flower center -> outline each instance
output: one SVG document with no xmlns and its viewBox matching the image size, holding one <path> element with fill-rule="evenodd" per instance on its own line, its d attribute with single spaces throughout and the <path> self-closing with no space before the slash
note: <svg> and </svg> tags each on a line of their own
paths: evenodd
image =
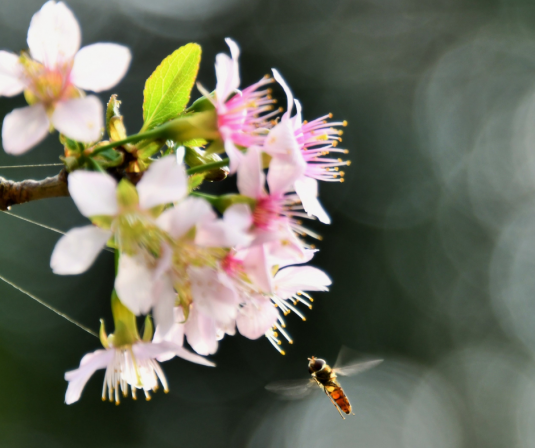
<svg viewBox="0 0 535 448">
<path fill-rule="evenodd" d="M 70 63 L 60 66 L 53 70 L 46 67 L 32 60 L 27 59 L 23 61 L 24 71 L 28 81 L 28 87 L 25 93 L 26 98 L 29 104 L 33 104 L 40 102 L 47 106 L 51 106 L 56 102 L 63 99 L 77 98 L 80 94 L 70 81 L 70 72 L 73 65 Z"/>
<path fill-rule="evenodd" d="M 281 219 L 282 206 L 281 199 L 272 195 L 268 195 L 257 200 L 256 206 L 253 212 L 253 222 L 256 227 L 265 230 L 271 230 L 274 226 L 275 223 Z"/>
</svg>

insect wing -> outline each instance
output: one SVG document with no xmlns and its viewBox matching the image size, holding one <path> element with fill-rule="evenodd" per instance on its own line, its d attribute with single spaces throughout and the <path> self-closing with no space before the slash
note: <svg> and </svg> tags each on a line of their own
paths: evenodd
<svg viewBox="0 0 535 448">
<path fill-rule="evenodd" d="M 317 386 L 316 382 L 312 379 L 304 379 L 302 380 L 291 380 L 279 381 L 271 383 L 266 386 L 266 389 L 271 392 L 275 393 L 286 399 L 294 400 L 303 398 L 309 394 Z"/>
<path fill-rule="evenodd" d="M 384 360 L 373 360 L 371 361 L 362 362 L 351 364 L 346 366 L 335 368 L 333 369 L 336 375 L 345 376 L 349 376 L 358 374 L 368 370 L 380 364 Z"/>
</svg>

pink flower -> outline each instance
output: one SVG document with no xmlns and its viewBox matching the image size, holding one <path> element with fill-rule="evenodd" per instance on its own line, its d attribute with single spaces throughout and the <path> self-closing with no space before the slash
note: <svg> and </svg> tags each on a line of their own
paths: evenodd
<svg viewBox="0 0 535 448">
<path fill-rule="evenodd" d="M 213 103 L 216 109 L 218 118 L 218 127 L 224 142 L 225 150 L 230 160 L 230 172 L 235 173 L 243 155 L 237 146 L 246 148 L 255 145 L 262 145 L 268 130 L 271 126 L 269 119 L 280 111 L 265 113 L 272 110 L 274 101 L 271 97 L 269 89 L 260 90 L 266 85 L 274 81 L 266 76 L 256 83 L 246 88 L 242 91 L 238 90 L 240 79 L 238 62 L 239 48 L 233 40 L 227 37 L 226 42 L 231 50 L 231 57 L 223 53 L 217 55 L 215 64 L 217 81 Z M 208 98 L 210 94 L 200 87 L 202 93 Z"/>
<path fill-rule="evenodd" d="M 299 263 L 304 257 L 305 246 L 294 234 L 318 237 L 315 233 L 301 225 L 300 218 L 310 218 L 303 210 L 299 196 L 295 194 L 286 194 L 286 192 L 301 175 L 301 171 L 293 169 L 292 163 L 280 158 L 279 169 L 270 167 L 267 177 L 269 193 L 265 190 L 265 176 L 261 167 L 260 149 L 254 146 L 249 148 L 239 167 L 237 184 L 241 194 L 255 199 L 256 203 L 252 213 L 255 239 L 253 244 L 269 244 L 272 255 L 276 252 L 285 252 L 283 259 L 287 259 L 290 250 L 293 254 L 294 263 Z M 276 175 L 272 175 L 272 169 L 276 171 Z M 290 168 L 285 170 L 283 164 Z"/>
<path fill-rule="evenodd" d="M 0 50 L 0 96 L 14 96 L 24 91 L 30 106 L 16 109 L 4 117 L 2 132 L 3 147 L 7 153 L 18 155 L 24 153 L 44 139 L 51 126 L 73 140 L 88 143 L 96 141 L 100 138 L 103 126 L 103 107 L 96 96 L 84 96 L 80 89 L 100 92 L 115 86 L 125 75 L 131 60 L 130 51 L 125 46 L 109 43 L 99 43 L 80 48 L 81 34 L 79 25 L 72 13 L 63 2 L 48 1 L 32 18 L 27 37 L 29 53 L 21 56 Z"/>
<path fill-rule="evenodd" d="M 335 148 L 340 138 L 341 132 L 331 126 L 345 126 L 347 122 L 329 123 L 325 121 L 326 116 L 308 123 L 303 123 L 301 116 L 301 104 L 293 98 L 291 91 L 278 71 L 274 69 L 273 73 L 275 78 L 283 88 L 287 94 L 288 107 L 279 124 L 271 129 L 264 144 L 263 150 L 272 157 L 269 168 L 268 181 L 270 177 L 277 180 L 284 191 L 294 190 L 299 197 L 307 214 L 315 216 L 323 223 L 330 223 L 330 219 L 317 199 L 318 193 L 317 180 L 332 181 L 343 181 L 343 173 L 338 171 L 340 166 L 349 165 L 349 161 L 323 157 L 332 152 L 348 153 L 344 150 Z M 295 116 L 291 117 L 294 101 L 296 106 L 297 112 Z"/>
</svg>

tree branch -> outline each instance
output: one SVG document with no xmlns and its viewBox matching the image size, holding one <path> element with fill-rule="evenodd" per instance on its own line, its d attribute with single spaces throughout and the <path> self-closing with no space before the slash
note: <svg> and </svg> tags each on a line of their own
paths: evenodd
<svg viewBox="0 0 535 448">
<path fill-rule="evenodd" d="M 67 173 L 63 168 L 58 175 L 40 180 L 26 180 L 18 182 L 13 181 L 0 177 L 0 210 L 6 210 L 11 206 L 41 199 L 56 197 L 64 197 L 69 195 L 67 180 Z"/>
</svg>

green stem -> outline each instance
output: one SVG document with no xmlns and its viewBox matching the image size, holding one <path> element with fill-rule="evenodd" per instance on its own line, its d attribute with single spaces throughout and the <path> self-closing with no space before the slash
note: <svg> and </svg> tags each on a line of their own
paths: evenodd
<svg viewBox="0 0 535 448">
<path fill-rule="evenodd" d="M 228 166 L 229 162 L 228 158 L 223 159 L 223 160 L 206 164 L 190 168 L 186 171 L 188 175 L 211 170 L 213 169 L 220 168 L 226 166 Z"/>
<path fill-rule="evenodd" d="M 209 202 L 209 203 L 214 204 L 219 200 L 219 197 L 214 195 L 204 194 L 206 193 L 196 192 L 195 191 L 190 193 L 191 195 L 197 197 L 202 198 Z"/>
<path fill-rule="evenodd" d="M 128 143 L 133 143 L 141 140 L 153 138 L 157 138 L 161 137 L 162 131 L 158 128 L 149 131 L 141 133 L 135 134 L 124 139 L 106 144 L 107 145 L 100 146 L 93 151 L 90 155 L 95 155 L 99 153 L 108 149 L 113 148 L 124 145 Z"/>
<path fill-rule="evenodd" d="M 90 163 L 95 170 L 95 171 L 103 173 L 107 173 L 106 172 L 94 159 L 90 157 L 89 160 Z"/>
</svg>

